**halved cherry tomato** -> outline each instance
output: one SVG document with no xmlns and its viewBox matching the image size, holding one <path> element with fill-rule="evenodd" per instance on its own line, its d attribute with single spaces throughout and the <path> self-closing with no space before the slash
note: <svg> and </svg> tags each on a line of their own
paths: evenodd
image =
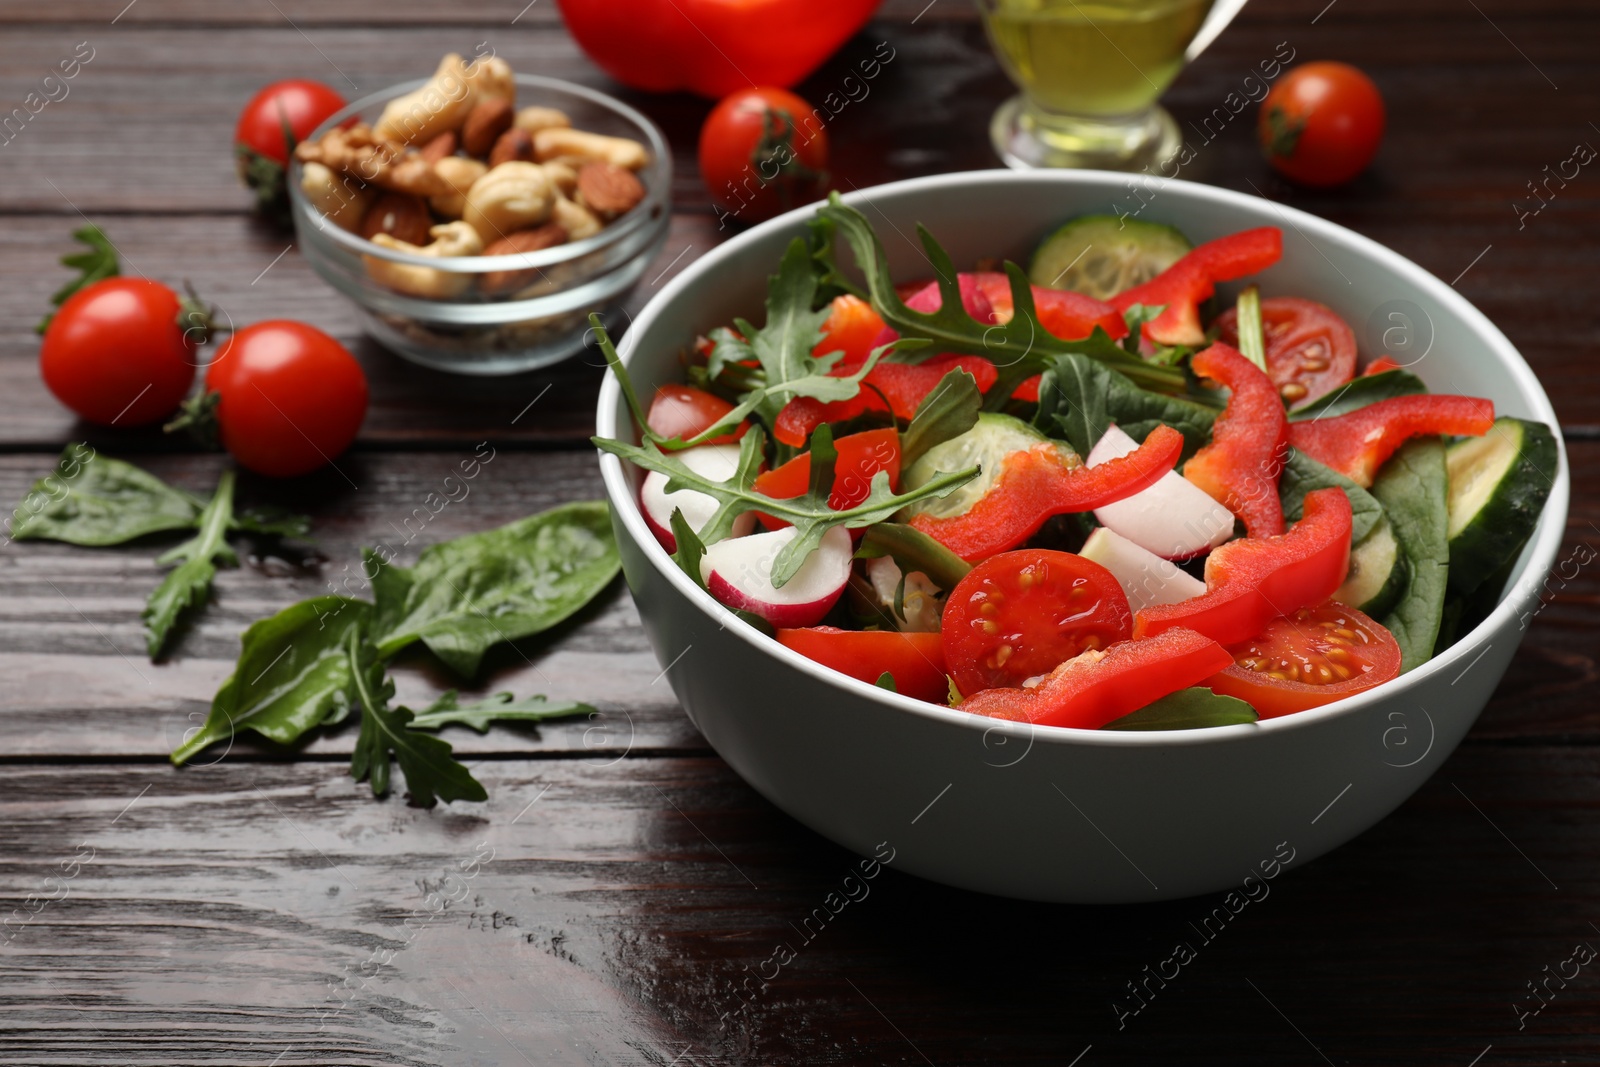
<svg viewBox="0 0 1600 1067">
<path fill-rule="evenodd" d="M 1144 336 L 1160 344 L 1198 346 L 1207 340 L 1199 319 L 1199 304 L 1213 295 L 1216 283 L 1235 279 L 1264 270 L 1278 261 L 1282 253 L 1282 233 L 1277 227 L 1263 227 L 1244 231 L 1197 246 L 1156 277 L 1113 297 L 1109 303 L 1120 313 L 1137 303 L 1146 307 L 1165 306 L 1163 313 L 1144 325 Z"/>
<path fill-rule="evenodd" d="M 1192 629 L 1227 645 L 1256 637 L 1272 620 L 1327 600 L 1342 583 L 1348 572 L 1352 518 L 1351 505 L 1343 490 L 1329 487 L 1306 494 L 1302 519 L 1286 533 L 1274 537 L 1238 539 L 1218 547 L 1208 556 L 1205 567 L 1206 593 L 1179 603 L 1145 608 L 1135 616 L 1134 637 L 1153 636 L 1174 627 Z"/>
<path fill-rule="evenodd" d="M 1264 98 L 1259 114 L 1258 136 L 1269 163 L 1282 174 L 1307 186 L 1330 187 L 1349 181 L 1366 168 L 1376 154 L 1384 132 L 1386 117 L 1382 98 L 1372 80 L 1360 70 L 1342 62 L 1322 61 L 1303 64 L 1287 73 Z"/>
<path fill-rule="evenodd" d="M 1262 718 L 1275 717 L 1319 706 L 1362 692 L 1398 676 L 1402 657 L 1397 641 L 1386 628 L 1357 610 L 1331 600 L 1270 622 L 1259 635 L 1227 647 L 1236 662 L 1204 683 L 1216 693 L 1236 697 L 1250 703 Z"/>
<path fill-rule="evenodd" d="M 893 676 L 896 691 L 914 698 L 941 704 L 945 704 L 949 693 L 940 633 L 907 633 L 892 631 L 850 631 L 827 626 L 778 629 L 775 636 L 781 644 L 817 662 L 856 679 L 874 684 L 885 672 Z"/>
<path fill-rule="evenodd" d="M 1060 339 L 1075 340 L 1088 337 L 1096 326 L 1102 327 L 1115 340 L 1127 335 L 1127 325 L 1121 313 L 1107 303 L 1076 292 L 1046 288 L 1035 285 L 1030 287 L 1034 302 L 1036 315 L 1045 330 Z M 997 323 L 1008 323 L 1015 312 L 1009 277 L 1001 272 L 975 272 L 972 276 L 990 302 Z"/>
<path fill-rule="evenodd" d="M 1385 399 L 1342 415 L 1290 423 L 1289 442 L 1296 448 L 1365 487 L 1371 486 L 1378 469 L 1406 440 L 1414 436 L 1440 434 L 1482 436 L 1494 423 L 1494 404 L 1488 399 L 1451 395 L 1421 394 Z"/>
<path fill-rule="evenodd" d="M 774 424 L 773 435 L 779 442 L 801 448 L 817 425 L 843 421 L 870 411 L 891 411 L 897 418 L 910 419 L 920 404 L 950 370 L 963 369 L 973 375 L 980 391 L 985 391 L 995 383 L 997 372 L 992 362 L 980 356 L 947 354 L 933 357 L 916 364 L 880 363 L 867 375 L 857 396 L 848 400 L 826 403 L 806 396 L 791 400 L 780 412 Z M 862 363 L 842 361 L 829 372 L 836 377 L 858 372 Z"/>
<path fill-rule="evenodd" d="M 658 387 L 647 416 L 647 424 L 653 432 L 667 438 L 691 438 L 718 424 L 735 408 L 731 403 L 706 391 L 684 384 L 670 384 Z M 724 444 L 737 442 L 748 431 L 749 423 L 744 421 L 735 432 L 708 439 L 704 444 Z"/>
<path fill-rule="evenodd" d="M 1388 354 L 1383 354 L 1372 361 L 1363 372 L 1363 376 L 1371 376 L 1391 370 L 1403 369 L 1403 365 Z"/>
<path fill-rule="evenodd" d="M 941 622 L 947 667 L 961 693 L 969 697 L 985 689 L 1019 687 L 1029 679 L 1049 674 L 1063 663 L 1088 650 L 1103 650 L 1131 636 L 1132 616 L 1127 598 L 1117 579 L 1101 565 L 1072 553 L 1041 549 L 1025 549 L 995 555 L 974 567 L 949 594 Z"/>
<path fill-rule="evenodd" d="M 836 439 L 834 443 L 838 456 L 828 505 L 836 511 L 859 505 L 868 496 L 872 479 L 880 471 L 887 472 L 891 489 L 897 489 L 901 455 L 898 431 L 891 427 L 852 434 Z M 777 468 L 759 474 L 753 485 L 756 492 L 775 499 L 789 499 L 803 495 L 808 488 L 811 468 L 811 452 L 805 452 Z M 791 524 L 758 511 L 758 517 L 767 529 L 778 529 Z"/>
<path fill-rule="evenodd" d="M 1293 404 L 1314 400 L 1349 382 L 1355 373 L 1357 350 L 1356 336 L 1344 320 L 1324 304 L 1293 297 L 1280 297 L 1261 300 L 1267 372 L 1285 401 Z M 1217 318 L 1218 340 L 1238 348 L 1237 309 L 1230 308 Z"/>
<path fill-rule="evenodd" d="M 1097 729 L 1122 716 L 1138 710 L 1171 693 L 1202 681 L 1230 663 L 1231 655 L 1216 641 L 1186 629 L 1171 629 L 1153 638 L 1120 642 L 1103 653 L 1089 651 L 1060 665 L 1035 688 L 1000 688 L 985 690 L 964 701 L 959 707 L 975 713 L 1042 725 Z"/>
<path fill-rule="evenodd" d="M 1150 487 L 1175 466 L 1184 442 L 1180 432 L 1163 424 L 1156 427 L 1136 451 L 1091 468 L 1067 465 L 1054 445 L 1047 443 L 1006 455 L 1001 473 L 983 496 L 964 514 L 942 518 L 919 514 L 913 517 L 910 524 L 945 545 L 963 559 L 971 563 L 1021 545 L 1054 515 L 1094 510 Z"/>
<path fill-rule="evenodd" d="M 843 294 L 831 302 L 829 316 L 823 325 L 824 340 L 813 347 L 812 354 L 819 357 L 838 350 L 844 353 L 841 364 L 853 364 L 859 367 L 870 355 L 876 339 L 884 328 L 884 323 L 870 303 L 851 294 Z"/>
<path fill-rule="evenodd" d="M 1185 464 L 1183 476 L 1244 520 L 1249 537 L 1268 537 L 1283 533 L 1283 515 L 1277 487 L 1285 459 L 1288 423 L 1278 392 L 1267 375 L 1235 349 L 1220 342 L 1193 357 L 1192 365 L 1196 374 L 1218 380 L 1231 390 L 1225 410 L 1214 422 L 1212 439 Z"/>
</svg>

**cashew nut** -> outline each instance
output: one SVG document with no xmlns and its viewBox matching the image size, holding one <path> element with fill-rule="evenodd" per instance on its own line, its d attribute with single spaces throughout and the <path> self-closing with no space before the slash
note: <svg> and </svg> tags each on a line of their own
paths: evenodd
<svg viewBox="0 0 1600 1067">
<path fill-rule="evenodd" d="M 576 190 L 578 179 L 578 168 L 565 159 L 541 164 L 554 187 L 561 196 L 571 198 Z"/>
<path fill-rule="evenodd" d="M 428 299 L 450 299 L 461 295 L 474 281 L 472 274 L 448 272 L 410 264 L 399 263 L 371 255 L 364 255 L 363 260 L 369 276 L 379 283 L 403 293 Z M 480 255 L 485 245 L 477 231 L 466 223 L 457 221 L 431 227 L 430 233 L 434 240 L 427 246 L 416 246 L 381 233 L 372 238 L 373 243 L 385 248 L 415 255 L 442 258 Z"/>
<path fill-rule="evenodd" d="M 307 162 L 302 167 L 301 189 L 307 200 L 331 222 L 347 231 L 356 232 L 375 197 L 375 191 L 358 183 L 347 176 L 342 179 L 326 166 L 317 162 Z"/>
<path fill-rule="evenodd" d="M 485 99 L 500 98 L 514 102 L 516 93 L 514 74 L 508 62 L 496 55 L 481 56 L 468 66 L 465 72 L 474 104 Z"/>
<path fill-rule="evenodd" d="M 450 219 L 460 219 L 464 208 L 466 194 L 477 180 L 485 175 L 488 169 L 485 164 L 477 160 L 458 156 L 447 156 L 434 163 L 434 172 L 454 191 L 430 197 L 429 204 L 437 214 Z"/>
<path fill-rule="evenodd" d="M 545 129 L 556 128 L 567 128 L 571 126 L 570 118 L 563 112 L 554 108 L 539 106 L 528 106 L 517 111 L 514 120 L 515 127 L 523 130 L 532 136 Z"/>
<path fill-rule="evenodd" d="M 586 160 L 597 160 L 634 170 L 640 169 L 648 163 L 649 156 L 643 145 L 633 140 L 567 128 L 545 128 L 534 134 L 535 158 L 543 162 L 562 156 L 578 156 Z"/>
<path fill-rule="evenodd" d="M 444 132 L 458 130 L 476 102 L 470 74 L 460 55 L 452 53 L 445 56 L 431 79 L 416 90 L 390 101 L 373 129 L 379 138 L 406 144 L 423 144 Z"/>
<path fill-rule="evenodd" d="M 551 216 L 554 221 L 567 231 L 570 241 L 578 241 L 599 233 L 603 226 L 602 221 L 585 207 L 563 196 L 558 196 L 552 205 Z"/>
<path fill-rule="evenodd" d="M 511 160 L 492 168 L 472 185 L 465 198 L 462 214 L 463 220 L 492 240 L 547 221 L 557 195 L 548 175 L 539 164 Z"/>
</svg>

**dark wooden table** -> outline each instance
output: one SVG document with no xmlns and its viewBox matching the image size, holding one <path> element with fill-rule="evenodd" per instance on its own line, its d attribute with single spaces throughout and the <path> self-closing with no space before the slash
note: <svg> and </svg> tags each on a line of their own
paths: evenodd
<svg viewBox="0 0 1600 1067">
<path fill-rule="evenodd" d="M 488 41 L 517 68 L 614 90 L 565 36 L 551 0 L 449 6 L 422 0 L 73 0 L 50 5 L 4 0 L 0 112 L 8 112 L 82 40 L 95 50 L 66 99 L 51 103 L 0 149 L 0 500 L 17 501 L 65 441 L 84 438 L 196 490 L 212 485 L 222 462 L 148 433 L 113 433 L 78 424 L 39 384 L 32 324 L 65 273 L 54 264 L 85 217 L 105 227 L 140 272 L 173 283 L 192 277 L 234 322 L 297 316 L 337 334 L 362 358 L 374 387 L 372 410 L 345 472 L 283 487 L 245 480 L 247 500 L 280 499 L 312 512 L 326 562 L 318 572 L 267 561 L 222 573 L 214 602 L 163 665 L 145 659 L 137 612 L 157 577 L 147 549 L 83 551 L 38 542 L 0 547 L 0 911 L 17 917 L 0 937 L 0 1064 L 1038 1063 L 1532 1064 L 1600 1062 L 1600 972 L 1587 966 L 1533 1016 L 1530 992 L 1583 942 L 1600 945 L 1600 725 L 1594 568 L 1553 583 L 1512 669 L 1476 728 L 1436 778 L 1378 828 L 1285 878 L 1120 1030 L 1111 1005 L 1213 906 L 1207 899 L 1128 908 L 1044 907 L 961 893 L 889 871 L 736 1015 L 746 979 L 845 873 L 853 858 L 777 813 L 721 764 L 675 706 L 620 585 L 560 636 L 494 652 L 485 686 L 594 701 L 599 720 L 454 735 L 492 799 L 425 811 L 373 798 L 345 774 L 350 731 L 289 756 L 243 740 L 176 772 L 165 755 L 203 714 L 248 622 L 318 590 L 403 521 L 457 461 L 486 439 L 496 452 L 471 496 L 439 513 L 404 552 L 599 490 L 590 419 L 601 371 L 585 360 L 506 381 L 458 380 L 404 364 L 361 337 L 351 309 L 316 279 L 285 237 L 251 221 L 228 154 L 233 116 L 258 85 L 286 75 L 319 77 L 356 95 L 430 69 L 440 53 Z M 1583 143 L 1600 144 L 1599 14 L 1583 0 L 1257 0 L 1166 98 L 1181 122 L 1199 121 L 1276 49 L 1360 63 L 1386 94 L 1391 126 L 1376 167 L 1347 190 L 1315 195 L 1279 183 L 1256 156 L 1247 112 L 1204 148 L 1185 176 L 1294 203 L 1378 239 L 1456 285 L 1520 346 L 1555 400 L 1572 459 L 1575 493 L 1564 559 L 1600 539 L 1600 386 L 1592 367 L 1600 326 L 1600 174 L 1585 168 L 1534 216 L 1530 188 Z M 820 99 L 884 39 L 897 57 L 829 130 L 842 185 L 992 165 L 986 121 L 1008 89 L 964 0 L 889 0 L 879 18 L 801 88 Z M 672 237 L 632 305 L 723 237 L 697 176 L 693 148 L 705 101 L 619 91 L 663 125 L 678 155 Z M 420 655 L 400 664 L 401 695 L 430 694 L 447 680 Z M 455 901 L 436 916 L 423 903 L 441 885 Z"/>
</svg>

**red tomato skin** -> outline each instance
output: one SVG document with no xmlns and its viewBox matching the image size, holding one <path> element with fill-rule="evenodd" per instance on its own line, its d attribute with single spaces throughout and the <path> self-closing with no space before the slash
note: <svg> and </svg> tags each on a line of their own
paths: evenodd
<svg viewBox="0 0 1600 1067">
<path fill-rule="evenodd" d="M 1352 512 L 1348 498 L 1340 488 L 1314 490 L 1305 497 L 1303 518 L 1287 533 L 1272 538 L 1241 538 L 1214 549 L 1206 561 L 1206 593 L 1179 603 L 1146 608 L 1135 614 L 1134 638 L 1153 636 L 1175 627 L 1192 629 L 1225 645 L 1252 639 L 1275 619 L 1327 600 L 1348 574 Z"/>
<path fill-rule="evenodd" d="M 369 385 L 359 363 L 335 339 L 311 326 L 287 320 L 269 320 L 238 330 L 223 343 L 206 374 L 206 389 L 220 394 L 217 413 L 223 447 L 244 467 L 270 477 L 293 477 L 319 469 L 342 453 L 354 439 L 366 414 Z"/>
<path fill-rule="evenodd" d="M 1261 300 L 1268 376 L 1286 399 L 1297 405 L 1310 402 L 1348 383 L 1354 377 L 1357 359 L 1357 343 L 1353 331 L 1336 312 L 1320 303 L 1293 297 L 1278 297 Z M 1218 340 L 1237 348 L 1237 308 L 1228 308 L 1217 318 Z M 1319 352 L 1307 357 L 1306 348 L 1320 346 Z"/>
<path fill-rule="evenodd" d="M 898 693 L 929 702 L 944 704 L 949 693 L 941 637 L 938 633 L 904 633 L 892 631 L 850 631 L 827 626 L 779 629 L 775 635 L 781 644 L 820 664 L 862 681 L 874 683 L 887 671 L 894 679 Z"/>
<path fill-rule="evenodd" d="M 70 296 L 54 315 L 41 344 L 40 367 L 44 382 L 59 401 L 87 420 L 105 425 L 138 426 L 158 421 L 176 409 L 190 389 L 196 373 L 193 347 L 179 323 L 180 299 L 170 288 L 146 279 L 116 277 L 95 283 Z"/>
<path fill-rule="evenodd" d="M 235 144 L 245 147 L 280 164 L 287 165 L 290 147 L 284 143 L 283 123 L 285 118 L 296 143 L 304 140 L 327 118 L 347 105 L 344 99 L 337 91 L 322 83 L 303 79 L 290 79 L 266 85 L 254 95 L 241 112 L 234 135 Z"/>
<path fill-rule="evenodd" d="M 891 427 L 852 434 L 836 439 L 834 443 L 838 456 L 835 466 L 835 479 L 829 498 L 829 506 L 835 510 L 843 510 L 860 504 L 869 495 L 871 479 L 880 471 L 888 472 L 890 488 L 897 491 L 900 468 L 899 433 Z M 809 485 L 811 456 L 807 451 L 776 468 L 758 475 L 753 486 L 756 492 L 775 499 L 789 499 L 805 493 Z M 758 518 L 767 529 L 774 530 L 791 524 L 758 511 Z"/>
<path fill-rule="evenodd" d="M 1254 538 L 1275 536 L 1283 532 L 1284 522 L 1277 487 L 1283 466 L 1290 427 L 1277 389 L 1265 373 L 1230 345 L 1219 342 L 1194 356 L 1191 364 L 1196 374 L 1223 382 L 1231 391 L 1226 407 L 1214 423 L 1212 441 L 1201 447 L 1185 465 L 1183 476 L 1239 516 L 1245 524 L 1248 535 Z"/>
<path fill-rule="evenodd" d="M 1103 650 L 1131 636 L 1132 616 L 1125 593 L 1115 577 L 1099 564 L 1074 554 L 1044 549 L 1024 549 L 996 555 L 974 567 L 949 594 L 941 620 L 947 668 L 959 691 L 969 697 L 987 689 L 1015 687 L 1030 678 L 1046 674 L 1086 650 Z"/>
<path fill-rule="evenodd" d="M 1120 642 L 1096 659 L 1087 655 L 1060 665 L 1043 683 L 1033 689 L 999 688 L 982 691 L 964 701 L 960 707 L 973 713 L 1042 725 L 1086 729 L 1100 728 L 1171 693 L 1196 684 L 1232 663 L 1232 656 L 1217 642 L 1187 629 L 1171 629 L 1153 638 Z"/>
<path fill-rule="evenodd" d="M 1251 704 L 1261 718 L 1273 718 L 1321 706 L 1362 692 L 1399 676 L 1402 653 L 1391 632 L 1361 612 L 1332 600 L 1271 622 L 1257 638 L 1228 647 L 1236 662 L 1206 681 L 1205 685 L 1218 694 L 1237 697 Z M 1346 680 L 1320 684 L 1294 679 L 1279 679 L 1244 665 L 1247 659 L 1282 651 L 1284 644 L 1299 646 L 1288 650 L 1288 655 L 1305 655 L 1306 630 L 1316 633 L 1326 621 L 1338 621 L 1341 630 L 1354 636 L 1334 643 L 1345 647 L 1339 666 L 1358 672 Z"/>
<path fill-rule="evenodd" d="M 658 387 L 647 415 L 647 425 L 653 432 L 667 438 L 690 438 L 718 424 L 735 407 L 731 403 L 706 391 L 685 384 L 670 384 Z M 749 421 L 743 421 L 735 432 L 708 439 L 704 444 L 725 444 L 737 442 L 749 429 Z"/>
<path fill-rule="evenodd" d="M 1087 338 L 1096 326 L 1103 328 L 1114 341 L 1128 334 L 1126 321 L 1118 311 L 1109 304 L 1077 292 L 1034 286 L 1030 287 L 1040 325 L 1048 332 L 1064 341 Z M 989 298 L 996 323 L 1007 323 L 1015 315 L 1009 277 L 1002 272 L 977 272 L 973 275 L 981 291 Z"/>
<path fill-rule="evenodd" d="M 786 90 L 775 88 L 748 88 L 726 97 L 710 112 L 701 130 L 698 155 L 702 179 L 716 204 L 743 223 L 759 222 L 818 198 L 824 190 L 829 147 L 823 121 L 807 101 Z M 775 149 L 775 158 L 764 161 L 755 155 L 760 140 L 776 125 L 784 128 L 785 147 Z"/>
<path fill-rule="evenodd" d="M 1286 177 L 1305 185 L 1322 188 L 1344 184 L 1363 172 L 1377 153 L 1387 121 L 1381 94 L 1368 76 L 1355 67 L 1338 62 L 1324 61 L 1304 64 L 1290 71 L 1269 91 L 1260 108 L 1257 133 L 1270 164 Z M 1276 141 L 1283 124 L 1305 123 L 1293 143 L 1292 151 L 1281 151 L 1288 146 Z"/>
</svg>

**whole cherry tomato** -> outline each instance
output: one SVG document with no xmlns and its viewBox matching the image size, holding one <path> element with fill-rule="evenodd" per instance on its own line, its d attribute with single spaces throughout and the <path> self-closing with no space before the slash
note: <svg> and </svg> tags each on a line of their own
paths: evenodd
<svg viewBox="0 0 1600 1067">
<path fill-rule="evenodd" d="M 268 320 L 237 331 L 223 343 L 206 373 L 206 391 L 218 393 L 216 413 L 222 446 L 243 466 L 267 476 L 287 477 L 308 473 L 330 462 L 353 442 L 366 413 L 368 385 L 360 365 L 338 341 L 309 325 L 285 320 Z"/>
<path fill-rule="evenodd" d="M 1385 111 L 1382 99 L 1372 80 L 1356 67 L 1336 62 L 1326 61 L 1304 64 L 1290 71 L 1274 86 L 1263 101 L 1258 119 L 1258 137 L 1270 164 L 1282 174 L 1302 184 L 1317 187 L 1337 186 L 1354 178 L 1366 168 L 1377 152 L 1385 127 Z"/>
<path fill-rule="evenodd" d="M 239 117 L 235 132 L 235 146 L 285 166 L 294 144 L 304 140 L 327 118 L 344 107 L 346 102 L 339 93 L 327 85 L 312 80 L 292 79 L 270 84 L 262 88 L 246 105 Z"/>
<path fill-rule="evenodd" d="M 702 127 L 699 144 L 699 162 L 702 178 L 715 201 L 731 216 L 744 223 L 758 222 L 818 198 L 825 188 L 828 145 L 821 118 L 807 102 L 791 92 L 776 88 L 750 88 L 725 97 L 711 112 Z"/>
<path fill-rule="evenodd" d="M 43 338 L 39 364 L 44 383 L 61 402 L 88 421 L 109 425 L 138 426 L 161 420 L 178 406 L 193 383 L 196 367 L 193 353 L 201 335 L 187 333 L 180 317 L 184 309 L 178 295 L 164 285 L 142 278 L 113 277 L 91 284 L 68 298 L 54 316 Z"/>
</svg>

